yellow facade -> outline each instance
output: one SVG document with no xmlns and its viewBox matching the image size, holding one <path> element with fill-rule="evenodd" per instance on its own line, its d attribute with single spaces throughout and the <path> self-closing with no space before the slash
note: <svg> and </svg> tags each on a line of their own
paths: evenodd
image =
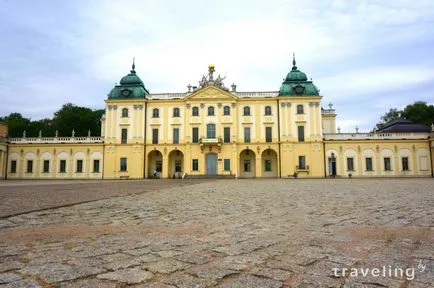
<svg viewBox="0 0 434 288">
<path fill-rule="evenodd" d="M 10 138 L 0 144 L 0 175 L 9 179 L 52 179 L 56 178 L 79 179 L 118 179 L 173 178 L 215 176 L 228 176 L 236 178 L 271 177 L 291 178 L 296 177 L 353 177 L 432 176 L 434 142 L 431 133 L 389 133 L 385 134 L 367 133 L 356 133 L 350 134 L 336 133 L 336 114 L 330 104 L 329 109 L 321 109 L 321 95 L 298 95 L 285 96 L 280 92 L 238 92 L 234 84 L 231 91 L 223 86 L 220 76 L 214 81 L 212 70 L 207 78 L 203 77 L 199 87 L 189 87 L 189 91 L 184 93 L 147 94 L 143 97 L 109 97 L 105 100 L 106 112 L 102 119 L 101 137 L 29 138 Z M 137 77 L 134 69 L 115 88 L 125 92 Z M 294 62 L 293 72 L 301 75 Z M 99 163 L 95 172 L 95 160 Z"/>
</svg>

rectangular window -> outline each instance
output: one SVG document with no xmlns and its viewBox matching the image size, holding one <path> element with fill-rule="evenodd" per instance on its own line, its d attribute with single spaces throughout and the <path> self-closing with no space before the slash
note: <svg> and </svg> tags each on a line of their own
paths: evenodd
<svg viewBox="0 0 434 288">
<path fill-rule="evenodd" d="M 100 172 L 100 160 L 94 160 L 93 163 L 93 172 L 96 173 Z"/>
<path fill-rule="evenodd" d="M 352 157 L 348 157 L 350 158 L 347 158 L 347 170 L 350 171 L 354 171 L 354 159 Z"/>
<path fill-rule="evenodd" d="M 250 160 L 244 160 L 244 172 L 251 172 L 251 165 Z"/>
<path fill-rule="evenodd" d="M 44 160 L 43 163 L 43 172 L 45 173 L 49 173 L 49 171 L 50 161 L 48 160 Z"/>
<path fill-rule="evenodd" d="M 66 160 L 60 160 L 60 164 L 59 171 L 61 173 L 65 173 L 66 171 Z"/>
<path fill-rule="evenodd" d="M 300 142 L 304 142 L 305 140 L 305 135 L 304 126 L 298 126 L 298 141 Z"/>
<path fill-rule="evenodd" d="M 83 171 L 83 160 L 77 160 L 76 165 L 76 172 L 78 173 L 82 173 Z"/>
<path fill-rule="evenodd" d="M 373 171 L 372 159 L 373 158 L 369 157 L 365 159 L 366 163 L 366 171 Z"/>
<path fill-rule="evenodd" d="M 409 164 L 408 157 L 402 157 L 402 170 L 405 171 L 409 171 Z"/>
<path fill-rule="evenodd" d="M 230 127 L 224 127 L 224 143 L 230 143 Z"/>
<path fill-rule="evenodd" d="M 272 160 L 265 160 L 265 172 L 271 172 L 272 170 Z"/>
<path fill-rule="evenodd" d="M 157 128 L 154 128 L 152 131 L 152 144 L 158 144 L 158 142 L 159 132 Z"/>
<path fill-rule="evenodd" d="M 299 157 L 298 161 L 299 165 L 298 166 L 299 169 L 304 170 L 306 169 L 306 161 L 305 156 L 299 156 L 298 159 Z"/>
<path fill-rule="evenodd" d="M 199 143 L 199 129 L 198 127 L 194 127 L 193 129 L 192 127 L 192 143 Z"/>
<path fill-rule="evenodd" d="M 121 131 L 121 144 L 127 144 L 127 138 L 128 130 L 125 128 L 124 127 Z"/>
<path fill-rule="evenodd" d="M 192 170 L 194 171 L 198 171 L 198 159 L 193 159 L 192 162 Z"/>
<path fill-rule="evenodd" d="M 28 160 L 27 163 L 27 173 L 32 173 L 33 171 L 33 160 Z"/>
<path fill-rule="evenodd" d="M 16 160 L 12 160 L 11 163 L 11 173 L 16 173 L 17 167 L 17 162 Z"/>
<path fill-rule="evenodd" d="M 230 159 L 224 159 L 224 171 L 230 171 L 231 167 L 230 169 Z"/>
<path fill-rule="evenodd" d="M 120 158 L 120 171 L 123 172 L 127 171 L 127 158 Z"/>
<path fill-rule="evenodd" d="M 162 162 L 161 160 L 157 160 L 156 163 L 156 171 L 161 173 L 162 171 Z"/>
<path fill-rule="evenodd" d="M 173 144 L 179 144 L 179 128 L 174 128 L 173 131 Z"/>
<path fill-rule="evenodd" d="M 272 127 L 266 127 L 266 142 L 272 142 Z"/>
<path fill-rule="evenodd" d="M 246 143 L 250 143 L 251 139 L 250 134 L 250 127 L 245 127 L 244 130 L 244 142 Z"/>
<path fill-rule="evenodd" d="M 384 170 L 387 171 L 391 171 L 391 161 L 390 157 L 385 157 L 384 160 Z"/>
</svg>

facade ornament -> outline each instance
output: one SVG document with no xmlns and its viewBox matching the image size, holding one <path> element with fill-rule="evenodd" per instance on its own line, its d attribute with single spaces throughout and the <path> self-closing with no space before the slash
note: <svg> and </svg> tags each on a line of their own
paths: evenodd
<svg viewBox="0 0 434 288">
<path fill-rule="evenodd" d="M 88 130 L 88 137 L 92 136 L 91 135 L 91 130 Z"/>
<path fill-rule="evenodd" d="M 56 130 L 55 133 L 55 138 L 59 137 L 58 136 L 58 130 Z"/>
<path fill-rule="evenodd" d="M 72 138 L 76 137 L 75 136 L 75 130 L 72 130 Z"/>
<path fill-rule="evenodd" d="M 337 129 L 337 130 L 339 134 L 341 133 L 341 129 L 339 125 Z"/>
<path fill-rule="evenodd" d="M 285 107 L 286 105 L 285 101 L 284 103 L 283 101 L 281 104 L 281 107 Z"/>
<path fill-rule="evenodd" d="M 165 146 L 163 150 L 164 154 L 165 156 L 167 153 L 167 148 Z"/>
<path fill-rule="evenodd" d="M 231 103 L 232 108 L 235 108 L 236 107 L 236 103 L 234 102 Z"/>
<path fill-rule="evenodd" d="M 205 104 L 204 103 L 200 103 L 200 107 L 203 108 L 205 107 Z"/>
<path fill-rule="evenodd" d="M 187 109 L 190 109 L 191 105 L 190 103 L 187 103 L 186 106 Z"/>
<path fill-rule="evenodd" d="M 313 102 L 309 102 L 309 106 L 312 107 L 313 107 L 314 103 Z"/>
<path fill-rule="evenodd" d="M 236 88 L 237 86 L 234 82 L 231 86 L 232 91 L 231 89 L 232 92 L 236 92 Z"/>
<path fill-rule="evenodd" d="M 359 133 L 359 127 L 357 125 L 355 128 L 356 133 Z"/>
<path fill-rule="evenodd" d="M 38 147 L 37 152 L 36 154 L 39 155 L 40 153 L 40 149 Z"/>
<path fill-rule="evenodd" d="M 217 106 L 219 108 L 223 107 L 222 106 L 222 103 L 218 103 Z"/>
<path fill-rule="evenodd" d="M 358 149 L 359 155 L 361 152 L 361 147 L 362 146 L 358 145 Z"/>
<path fill-rule="evenodd" d="M 413 143 L 412 148 L 413 152 L 416 152 L 416 148 L 414 144 Z"/>
<path fill-rule="evenodd" d="M 377 153 L 378 153 L 380 149 L 378 144 L 377 146 L 376 144 L 376 149 Z"/>
<path fill-rule="evenodd" d="M 259 154 L 261 150 L 259 145 L 258 147 L 257 145 L 257 150 L 258 154 Z"/>
<path fill-rule="evenodd" d="M 330 101 L 328 105 L 330 111 L 331 109 L 332 111 L 333 105 Z"/>
<path fill-rule="evenodd" d="M 189 94 L 191 91 L 192 85 L 190 84 L 187 85 L 188 90 Z"/>
<path fill-rule="evenodd" d="M 38 137 L 41 138 L 42 136 L 42 132 L 43 131 L 39 130 L 39 134 Z"/>
<path fill-rule="evenodd" d="M 26 130 L 24 130 L 23 133 L 22 137 L 25 138 L 26 138 Z"/>
<path fill-rule="evenodd" d="M 343 149 L 343 147 L 341 146 L 339 146 L 340 153 L 342 153 Z"/>
<path fill-rule="evenodd" d="M 399 151 L 398 150 L 397 145 L 394 145 L 395 152 Z"/>
</svg>

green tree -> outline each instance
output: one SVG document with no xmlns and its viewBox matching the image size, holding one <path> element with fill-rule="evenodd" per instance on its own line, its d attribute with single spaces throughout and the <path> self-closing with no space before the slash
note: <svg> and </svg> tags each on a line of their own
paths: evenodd
<svg viewBox="0 0 434 288">
<path fill-rule="evenodd" d="M 376 128 L 379 129 L 381 129 L 386 123 L 390 121 L 401 117 L 402 115 L 402 111 L 397 109 L 398 108 L 392 108 L 381 117 L 379 122 L 376 124 Z"/>
<path fill-rule="evenodd" d="M 27 130 L 29 130 L 31 121 L 27 118 L 25 118 L 19 113 L 12 113 L 8 116 L 7 116 L 0 118 L 0 122 L 1 121 L 5 122 L 8 126 L 8 131 L 9 137 L 20 137 L 22 136 L 24 131 L 26 131 L 26 135 L 30 137 L 31 136 L 27 134 Z"/>
<path fill-rule="evenodd" d="M 75 136 L 79 137 L 82 136 L 87 136 L 89 130 L 91 131 L 91 135 L 95 136 L 100 135 L 100 120 L 102 113 L 103 115 L 104 110 L 97 110 L 93 111 L 92 109 L 75 105 L 71 103 L 68 103 L 63 105 L 61 109 L 54 113 L 53 124 L 54 130 L 58 130 L 59 136 L 71 136 L 73 129 L 75 132 Z"/>
<path fill-rule="evenodd" d="M 431 126 L 434 122 L 434 106 L 432 105 L 427 105 L 427 103 L 422 101 L 418 101 L 406 106 L 402 112 L 402 116 L 407 119 L 411 121 L 419 124 L 423 124 L 427 126 Z"/>
</svg>

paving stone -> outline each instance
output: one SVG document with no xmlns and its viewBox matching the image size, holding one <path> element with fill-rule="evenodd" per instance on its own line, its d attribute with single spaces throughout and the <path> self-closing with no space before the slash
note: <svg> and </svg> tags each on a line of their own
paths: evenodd
<svg viewBox="0 0 434 288">
<path fill-rule="evenodd" d="M 281 282 L 279 281 L 274 280 L 255 276 L 251 275 L 241 275 L 229 279 L 225 279 L 224 282 L 220 283 L 218 287 L 225 288 L 243 288 L 247 287 L 252 288 L 279 288 L 283 286 Z"/>
<path fill-rule="evenodd" d="M 172 275 L 170 276 L 166 279 L 164 281 L 169 284 L 173 285 L 178 288 L 199 288 L 214 287 L 217 283 L 214 281 L 210 279 L 206 279 L 196 278 L 190 275 L 186 274 L 181 274 L 179 275 Z"/>
<path fill-rule="evenodd" d="M 15 281 L 22 279 L 20 276 L 20 275 L 13 273 L 0 273 L 0 284 L 3 284 Z"/>
<path fill-rule="evenodd" d="M 58 288 L 117 288 L 117 284 L 113 282 L 95 279 L 79 279 L 79 280 L 71 282 L 63 283 L 58 284 Z"/>
<path fill-rule="evenodd" d="M 98 274 L 104 271 L 103 269 L 93 267 L 81 266 L 72 266 L 61 264 L 48 263 L 40 266 L 34 266 L 26 267 L 20 270 L 21 274 L 34 275 L 38 275 L 42 277 L 46 283 L 51 283 L 60 282 L 79 278 L 92 275 Z"/>
<path fill-rule="evenodd" d="M 164 259 L 159 261 L 147 263 L 143 265 L 144 268 L 155 273 L 159 273 L 166 274 L 171 273 L 184 269 L 189 266 L 188 264 L 172 259 Z"/>
<path fill-rule="evenodd" d="M 21 280 L 9 283 L 4 285 L 0 285 L 0 288 L 44 288 L 42 285 L 35 280 L 31 279 L 23 279 L 25 280 Z"/>
<path fill-rule="evenodd" d="M 238 271 L 234 270 L 223 269 L 208 267 L 196 267 L 188 269 L 189 273 L 191 273 L 203 278 L 218 279 L 220 279 L 233 274 L 239 273 Z"/>
<path fill-rule="evenodd" d="M 290 271 L 279 269 L 274 269 L 266 267 L 254 267 L 248 272 L 254 275 L 255 275 L 269 278 L 281 281 L 284 281 L 294 275 L 294 273 Z"/>
<path fill-rule="evenodd" d="M 135 268 L 129 268 L 127 269 L 121 269 L 116 271 L 98 275 L 97 278 L 100 279 L 105 279 L 115 281 L 117 281 L 129 284 L 136 284 L 152 278 L 154 276 L 151 272 Z"/>
</svg>

